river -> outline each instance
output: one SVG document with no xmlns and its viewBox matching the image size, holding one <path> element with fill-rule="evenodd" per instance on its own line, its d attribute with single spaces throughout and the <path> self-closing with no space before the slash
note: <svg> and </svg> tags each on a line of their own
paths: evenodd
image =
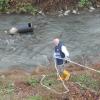
<svg viewBox="0 0 100 100">
<path fill-rule="evenodd" d="M 72 15 L 60 17 L 56 16 L 45 16 L 37 15 L 39 16 L 23 15 L 0 15 L 0 68 L 7 68 L 17 66 L 28 67 L 26 68 L 42 65 L 46 66 L 52 61 L 53 49 L 53 44 L 50 44 L 50 40 L 51 42 L 55 37 L 59 37 L 64 43 L 67 47 L 70 53 L 70 58 L 73 60 L 77 59 L 78 60 L 83 59 L 84 61 L 89 60 L 91 60 L 92 63 L 99 62 L 100 60 L 100 13 L 97 9 L 97 11 L 90 13 L 88 12 L 84 12 L 79 15 Z M 5 31 L 8 30 L 13 26 L 22 24 L 30 22 L 32 22 L 33 23 L 35 28 L 33 34 L 17 34 L 13 36 L 9 35 L 9 33 Z"/>
</svg>

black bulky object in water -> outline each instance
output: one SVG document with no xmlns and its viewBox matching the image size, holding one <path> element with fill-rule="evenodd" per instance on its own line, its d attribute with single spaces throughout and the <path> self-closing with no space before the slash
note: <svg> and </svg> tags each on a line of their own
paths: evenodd
<svg viewBox="0 0 100 100">
<path fill-rule="evenodd" d="M 32 23 L 28 23 L 28 24 L 16 27 L 17 28 L 17 32 L 20 33 L 22 33 L 33 32 L 33 28 Z"/>
<path fill-rule="evenodd" d="M 25 34 L 31 32 L 31 34 L 34 30 L 32 23 L 27 23 L 29 24 L 19 25 L 15 26 L 17 27 L 13 27 L 9 30 L 10 34 L 18 33 L 22 33 Z"/>
</svg>

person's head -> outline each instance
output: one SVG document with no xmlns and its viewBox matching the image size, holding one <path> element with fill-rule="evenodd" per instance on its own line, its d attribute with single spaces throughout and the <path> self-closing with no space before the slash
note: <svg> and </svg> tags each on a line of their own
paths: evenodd
<svg viewBox="0 0 100 100">
<path fill-rule="evenodd" d="M 59 44 L 60 40 L 57 38 L 56 37 L 53 41 L 53 43 L 57 46 Z"/>
</svg>

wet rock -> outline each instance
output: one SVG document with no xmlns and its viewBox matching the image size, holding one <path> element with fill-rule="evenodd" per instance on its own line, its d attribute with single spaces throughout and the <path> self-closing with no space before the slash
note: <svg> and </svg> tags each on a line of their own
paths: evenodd
<svg viewBox="0 0 100 100">
<path fill-rule="evenodd" d="M 7 13 L 6 11 L 6 14 L 10 14 L 9 10 Z"/>
<path fill-rule="evenodd" d="M 68 10 L 64 12 L 65 17 L 67 15 L 70 15 L 68 14 L 72 11 Z"/>
<path fill-rule="evenodd" d="M 64 15 L 62 14 L 57 15 L 60 17 Z"/>
<path fill-rule="evenodd" d="M 72 12 L 72 14 L 80 14 L 78 11 L 78 10 L 73 9 Z"/>
<path fill-rule="evenodd" d="M 63 10 L 59 11 L 58 10 L 58 15 L 59 17 L 63 16 Z"/>
<path fill-rule="evenodd" d="M 45 15 L 42 10 L 38 12 L 40 15 L 45 16 Z"/>
<path fill-rule="evenodd" d="M 93 12 L 95 9 L 95 8 L 91 6 L 89 9 L 89 12 Z"/>
</svg>

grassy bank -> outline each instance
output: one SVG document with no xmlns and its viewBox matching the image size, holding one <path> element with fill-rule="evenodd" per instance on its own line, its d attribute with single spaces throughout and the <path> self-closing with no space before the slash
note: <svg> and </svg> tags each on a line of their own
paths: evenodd
<svg viewBox="0 0 100 100">
<path fill-rule="evenodd" d="M 22 1 L 18 0 L 0 0 L 0 12 L 3 13 L 9 13 L 7 14 L 11 13 L 15 13 L 20 14 L 20 13 L 25 14 L 23 13 L 32 14 L 34 15 L 37 11 L 38 10 L 36 6 L 32 4 L 33 3 L 27 0 L 20 0 Z"/>
<path fill-rule="evenodd" d="M 51 12 L 55 12 L 61 10 L 65 11 L 69 9 L 71 10 L 75 9 L 88 8 L 90 6 L 92 6 L 96 8 L 100 1 L 98 0 L 0 0 L 0 12 L 3 13 L 24 13 L 33 14 L 33 15 L 37 13 L 37 12 L 41 10 L 45 13 Z"/>
<path fill-rule="evenodd" d="M 69 80 L 67 81 L 65 81 L 66 86 L 68 87 L 69 91 L 67 94 L 62 94 L 60 95 L 53 92 L 45 88 L 40 85 L 40 81 L 42 77 L 41 75 L 44 74 L 49 75 L 44 79 L 43 84 L 50 87 L 50 88 L 54 89 L 59 92 L 61 92 L 65 91 L 65 90 L 61 82 L 62 81 L 57 80 L 56 72 L 54 68 L 52 67 L 47 68 L 43 67 L 39 67 L 35 69 L 31 72 L 28 72 L 24 70 L 20 69 L 11 69 L 7 71 L 1 72 L 0 75 L 0 100 L 86 100 L 100 100 L 100 78 L 99 76 L 100 74 L 95 73 L 88 70 L 84 70 L 79 67 L 71 65 L 70 64 L 68 68 L 66 68 L 71 74 L 71 76 Z M 100 70 L 99 64 L 93 67 L 94 68 Z"/>
</svg>

